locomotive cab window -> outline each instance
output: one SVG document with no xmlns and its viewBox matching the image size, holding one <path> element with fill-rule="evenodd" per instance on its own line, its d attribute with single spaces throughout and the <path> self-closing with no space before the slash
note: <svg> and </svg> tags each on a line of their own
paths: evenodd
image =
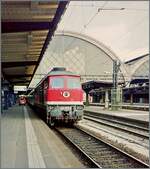
<svg viewBox="0 0 150 169">
<path fill-rule="evenodd" d="M 71 89 L 80 89 L 81 88 L 80 79 L 78 78 L 68 78 L 67 81 L 67 87 Z"/>
<path fill-rule="evenodd" d="M 53 88 L 64 88 L 64 79 L 62 78 L 52 78 L 50 81 L 50 87 Z"/>
</svg>

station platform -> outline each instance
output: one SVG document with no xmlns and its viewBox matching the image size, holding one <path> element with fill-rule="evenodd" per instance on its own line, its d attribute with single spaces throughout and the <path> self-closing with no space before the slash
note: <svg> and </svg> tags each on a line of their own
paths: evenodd
<svg viewBox="0 0 150 169">
<path fill-rule="evenodd" d="M 15 105 L 7 110 L 3 111 L 1 122 L 1 167 L 4 168 L 85 168 L 81 162 L 77 158 L 73 153 L 64 143 L 53 130 L 48 127 L 45 122 L 38 117 L 28 106 L 23 106 Z"/>
<path fill-rule="evenodd" d="M 84 110 L 87 111 L 93 112 L 97 112 L 102 114 L 106 114 L 116 116 L 124 117 L 132 119 L 139 120 L 147 122 L 149 122 L 149 111 L 133 110 L 129 110 L 121 109 L 117 111 L 107 110 L 102 107 L 98 106 L 86 106 Z"/>
</svg>

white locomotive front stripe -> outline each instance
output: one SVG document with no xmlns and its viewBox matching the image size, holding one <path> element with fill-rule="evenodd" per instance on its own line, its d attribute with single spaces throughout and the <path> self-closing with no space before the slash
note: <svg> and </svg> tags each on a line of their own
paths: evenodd
<svg viewBox="0 0 150 169">
<path fill-rule="evenodd" d="M 46 103 L 49 105 L 83 105 L 83 102 L 77 101 L 65 101 L 67 102 L 59 101 L 47 101 Z"/>
</svg>

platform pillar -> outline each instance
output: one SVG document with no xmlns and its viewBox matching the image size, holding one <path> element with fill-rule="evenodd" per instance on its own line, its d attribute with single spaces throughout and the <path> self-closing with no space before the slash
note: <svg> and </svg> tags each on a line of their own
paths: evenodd
<svg viewBox="0 0 150 169">
<path fill-rule="evenodd" d="M 12 106 L 11 101 L 11 93 L 12 92 L 8 91 L 7 99 L 8 105 L 8 107 L 11 107 Z"/>
<path fill-rule="evenodd" d="M 130 99 L 130 103 L 133 104 L 133 94 L 131 92 Z"/>
<path fill-rule="evenodd" d="M 105 109 L 108 109 L 109 107 L 109 97 L 108 90 L 106 90 L 105 93 Z"/>
<path fill-rule="evenodd" d="M 86 92 L 86 103 L 85 103 L 87 107 L 89 104 L 89 92 Z"/>
<path fill-rule="evenodd" d="M 8 103 L 8 91 L 4 91 L 4 110 L 7 110 L 9 106 Z"/>
<path fill-rule="evenodd" d="M 101 95 L 100 103 L 105 103 L 105 98 L 102 92 Z"/>
<path fill-rule="evenodd" d="M 9 106 L 8 102 L 9 96 L 8 98 L 9 92 L 9 82 L 7 80 L 3 80 L 2 83 L 2 87 L 3 95 L 2 100 L 3 104 L 2 102 L 3 106 L 2 108 L 6 110 L 7 110 Z"/>
</svg>

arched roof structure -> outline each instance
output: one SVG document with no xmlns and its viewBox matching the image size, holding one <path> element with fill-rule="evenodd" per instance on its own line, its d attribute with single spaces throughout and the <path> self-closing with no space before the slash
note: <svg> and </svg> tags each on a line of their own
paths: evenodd
<svg viewBox="0 0 150 169">
<path fill-rule="evenodd" d="M 148 54 L 138 57 L 137 58 L 130 61 L 126 62 L 126 64 L 128 68 L 128 69 L 130 72 L 131 79 L 138 78 L 148 78 L 149 74 L 149 54 Z"/>
<path fill-rule="evenodd" d="M 110 47 L 117 55 L 122 61 L 125 61 L 138 56 L 148 53 L 149 49 L 149 8 L 148 1 L 136 1 L 136 3 L 133 1 L 87 1 L 71 1 L 68 6 L 66 11 L 61 20 L 58 26 L 57 31 L 70 31 L 82 33 L 99 41 Z"/>
<path fill-rule="evenodd" d="M 44 55 L 45 55 L 42 61 L 41 62 L 39 67 L 36 72 L 34 79 L 31 83 L 30 87 L 32 87 L 39 82 L 41 78 L 45 76 L 53 67 L 62 67 L 62 66 L 67 68 L 67 70 L 80 74 L 82 82 L 90 81 L 91 80 L 112 81 L 113 65 L 113 60 L 117 60 L 120 62 L 119 58 L 116 55 L 110 48 L 90 37 L 74 32 L 66 32 L 62 31 L 64 32 L 56 32 Z M 119 76 L 121 81 L 127 81 L 128 79 L 127 72 L 125 66 L 121 63 Z"/>
<path fill-rule="evenodd" d="M 140 76 L 144 77 L 148 77 L 149 73 L 149 60 L 144 61 L 146 62 L 141 63 L 137 69 L 136 69 L 132 75 L 132 77 L 138 77 L 136 76 L 140 77 Z"/>
<path fill-rule="evenodd" d="M 148 2 L 138 2 L 106 1 L 70 1 L 65 14 L 61 18 L 61 20 L 57 28 L 57 33 L 53 38 L 46 51 L 44 55 L 44 58 L 41 63 L 34 76 L 34 80 L 37 81 L 41 78 L 50 70 L 55 66 L 65 66 L 69 70 L 81 74 L 83 81 L 86 80 L 88 81 L 93 79 L 102 80 L 113 80 L 107 77 L 112 77 L 113 65 L 113 59 L 121 60 L 123 62 L 129 58 L 134 58 L 137 56 L 147 53 L 148 49 L 148 36 L 149 32 L 148 27 L 148 13 L 149 9 L 148 6 Z M 125 81 L 129 81 L 131 78 L 131 74 L 129 70 L 128 72 L 129 67 L 122 63 L 121 67 L 121 71 L 122 75 L 125 79 Z M 34 83 L 38 82 L 31 82 L 31 87 Z M 62 31 L 61 33 L 58 31 Z"/>
<path fill-rule="evenodd" d="M 118 60 L 121 64 L 121 61 L 117 55 L 112 51 L 112 49 L 101 42 L 100 42 L 97 40 L 84 34 L 79 33 L 75 32 L 67 31 L 58 31 L 54 34 L 57 35 L 61 35 L 70 36 L 81 39 L 90 43 L 94 45 L 104 52 L 112 61 L 114 60 Z M 127 71 L 123 63 L 122 63 L 120 67 L 122 73 L 123 73 L 125 80 L 128 80 Z"/>
</svg>

